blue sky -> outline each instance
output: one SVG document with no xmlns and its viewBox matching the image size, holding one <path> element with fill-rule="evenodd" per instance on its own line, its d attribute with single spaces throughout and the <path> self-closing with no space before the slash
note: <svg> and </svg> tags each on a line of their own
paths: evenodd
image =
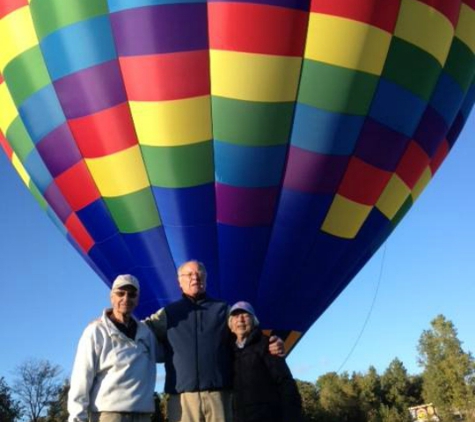
<svg viewBox="0 0 475 422">
<path fill-rule="evenodd" d="M 302 380 L 313 381 L 328 371 L 366 371 L 371 364 L 381 373 L 395 356 L 401 359 L 410 373 L 420 372 L 416 360 L 418 338 L 437 314 L 441 313 L 454 322 L 465 350 L 475 351 L 475 333 L 473 329 L 475 288 L 475 170 L 475 120 L 472 116 L 453 150 L 427 188 L 385 244 L 321 318 L 312 327 L 287 359 L 294 376 Z M 96 318 L 108 303 L 108 289 L 63 237 L 39 206 L 16 174 L 4 154 L 0 152 L 0 262 L 1 276 L 0 337 L 0 375 L 11 381 L 14 368 L 30 357 L 48 359 L 62 367 L 64 377 L 69 376 L 78 338 L 87 323 Z"/>
</svg>

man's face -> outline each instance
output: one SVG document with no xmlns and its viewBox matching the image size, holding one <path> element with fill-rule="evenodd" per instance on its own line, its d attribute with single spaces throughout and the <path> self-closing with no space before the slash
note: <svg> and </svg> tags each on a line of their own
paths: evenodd
<svg viewBox="0 0 475 422">
<path fill-rule="evenodd" d="M 253 316 L 243 310 L 239 310 L 231 315 L 231 320 L 230 327 L 232 332 L 240 339 L 247 338 L 252 330 L 253 328 Z"/>
<path fill-rule="evenodd" d="M 121 288 L 113 290 L 111 293 L 111 302 L 114 314 L 130 315 L 136 307 L 138 303 L 138 293 L 136 289 L 132 286 L 125 286 Z"/>
<path fill-rule="evenodd" d="M 178 279 L 180 287 L 184 294 L 195 298 L 206 291 L 206 278 L 199 268 L 198 264 L 194 262 L 191 262 L 184 265 L 178 275 Z"/>
</svg>

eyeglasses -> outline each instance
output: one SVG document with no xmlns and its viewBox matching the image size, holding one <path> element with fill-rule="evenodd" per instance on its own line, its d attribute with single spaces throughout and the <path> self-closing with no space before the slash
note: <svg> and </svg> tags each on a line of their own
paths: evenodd
<svg viewBox="0 0 475 422">
<path fill-rule="evenodd" d="M 117 290 L 113 293 L 119 297 L 124 297 L 126 294 L 129 298 L 133 299 L 137 298 L 138 295 L 137 292 L 132 292 L 121 290 Z"/>
<path fill-rule="evenodd" d="M 179 277 L 186 277 L 190 279 L 194 276 L 197 278 L 201 278 L 203 275 L 202 273 L 198 272 L 192 272 L 188 273 L 185 273 L 179 274 Z"/>
</svg>

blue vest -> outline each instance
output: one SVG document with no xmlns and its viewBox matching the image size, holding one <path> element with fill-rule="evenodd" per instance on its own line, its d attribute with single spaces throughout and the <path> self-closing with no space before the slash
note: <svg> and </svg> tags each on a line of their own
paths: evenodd
<svg viewBox="0 0 475 422">
<path fill-rule="evenodd" d="M 232 351 L 229 330 L 227 326 L 227 316 L 228 304 L 206 297 L 195 302 L 187 296 L 183 298 L 165 307 L 167 319 L 167 337 L 165 367 L 166 371 L 165 392 L 172 394 L 186 392 L 207 391 L 231 389 L 232 383 Z"/>
</svg>

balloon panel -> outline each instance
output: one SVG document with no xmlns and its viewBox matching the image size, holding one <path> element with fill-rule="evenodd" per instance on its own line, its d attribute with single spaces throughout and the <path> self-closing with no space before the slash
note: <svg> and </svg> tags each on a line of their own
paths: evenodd
<svg viewBox="0 0 475 422">
<path fill-rule="evenodd" d="M 145 316 L 180 296 L 175 274 L 177 265 L 188 259 L 203 260 L 208 270 L 208 292 L 227 301 L 248 300 L 254 304 L 264 328 L 276 331 L 292 346 L 340 293 L 396 227 L 450 151 L 466 121 L 475 100 L 475 1 L 371 0 L 256 0 L 252 1 L 100 0 L 16 0 L 0 2 L 0 128 L 4 136 L 0 142 L 21 177 L 68 240 L 108 285 L 120 273 L 134 273 L 144 286 L 138 316 Z"/>
</svg>

